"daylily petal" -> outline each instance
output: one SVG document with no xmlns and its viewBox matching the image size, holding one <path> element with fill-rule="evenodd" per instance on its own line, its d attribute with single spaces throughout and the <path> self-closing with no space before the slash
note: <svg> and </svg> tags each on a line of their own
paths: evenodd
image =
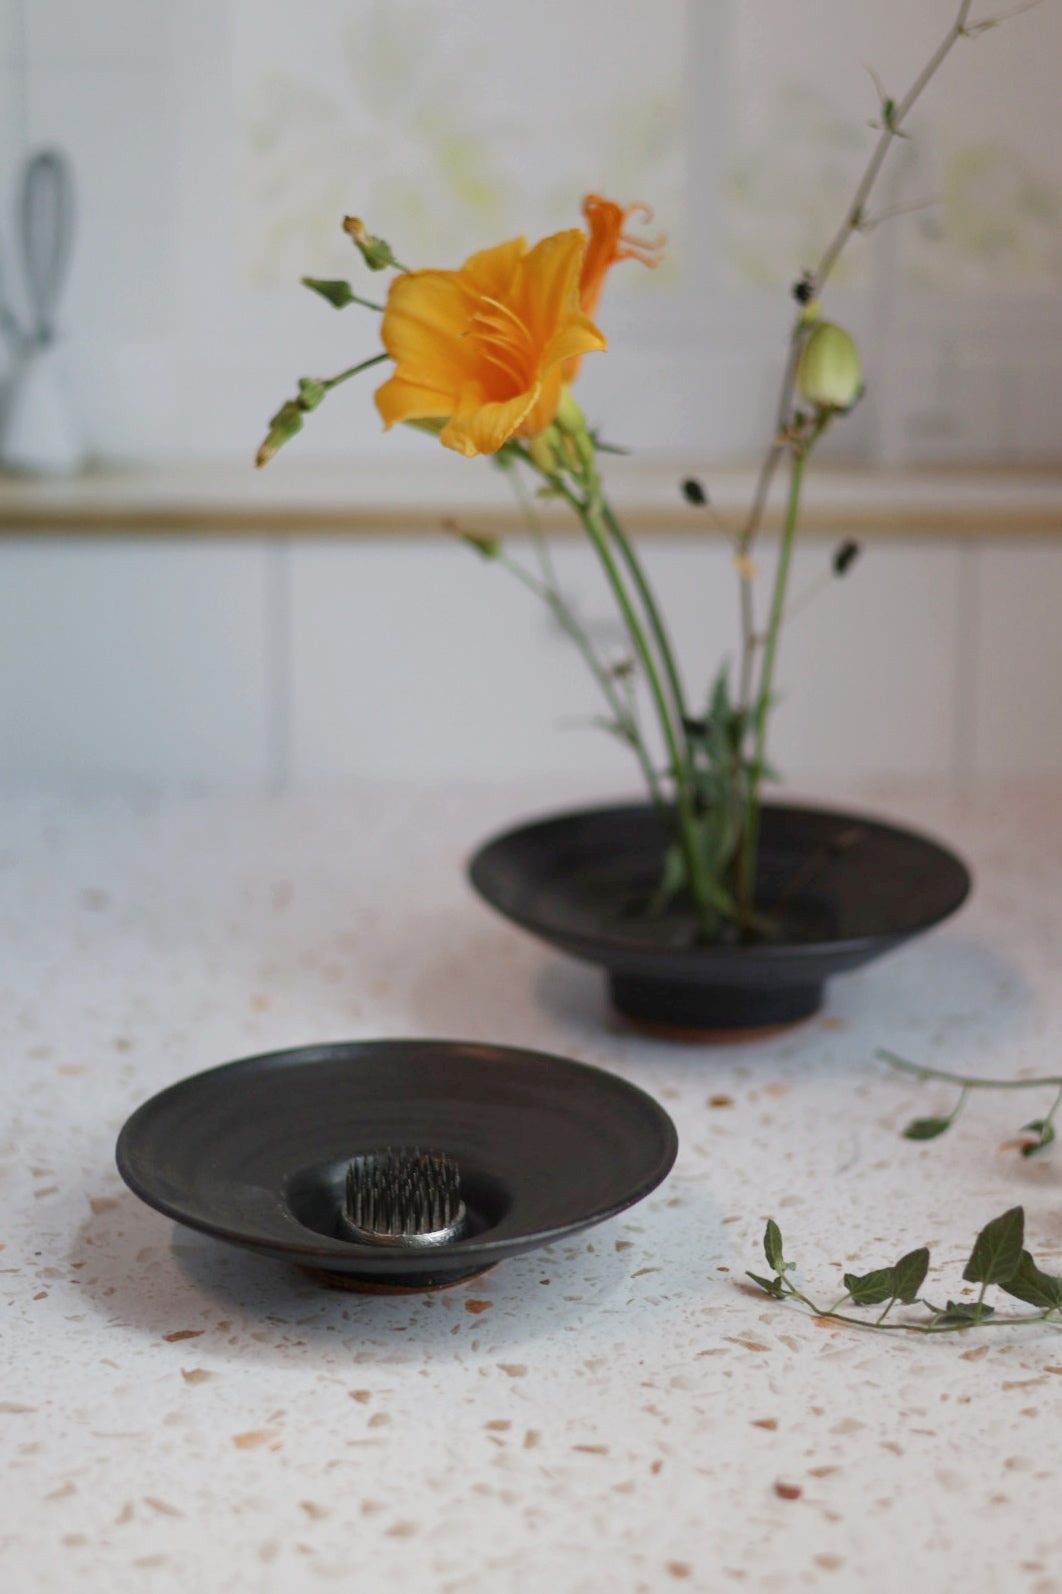
<svg viewBox="0 0 1062 1594">
<path fill-rule="evenodd" d="M 438 389 L 409 381 L 396 373 L 377 390 L 374 396 L 377 409 L 387 429 L 399 422 L 414 420 L 445 418 L 451 410 L 452 400 L 449 394 Z"/>
<path fill-rule="evenodd" d="M 642 203 L 636 203 L 624 208 L 598 195 L 588 193 L 583 200 L 582 209 L 589 228 L 589 236 L 580 276 L 580 300 L 583 310 L 592 315 L 596 307 L 608 269 L 615 262 L 632 258 L 653 268 L 658 264 L 665 241 L 662 236 L 649 239 L 636 239 L 623 231 L 629 217 L 639 213 L 649 222 L 652 217 L 651 209 Z"/>
<path fill-rule="evenodd" d="M 578 296 L 579 275 L 587 240 L 580 230 L 572 229 L 543 239 L 529 251 L 520 265 L 516 286 L 519 297 L 518 305 L 536 341 L 544 342 L 565 319 L 581 312 Z"/>
<path fill-rule="evenodd" d="M 467 330 L 470 312 L 469 296 L 457 273 L 435 270 L 403 274 L 392 283 L 381 331 L 384 346 L 400 367 L 406 362 L 417 371 L 417 380 L 447 391 L 452 389 L 454 363 L 467 353 L 462 341 Z"/>
<path fill-rule="evenodd" d="M 520 394 L 505 402 L 482 402 L 474 392 L 466 394 L 440 434 L 440 442 L 467 456 L 494 453 L 518 431 L 538 397 L 538 386 L 529 392 Z"/>
<path fill-rule="evenodd" d="M 477 252 L 466 259 L 457 275 L 467 279 L 472 290 L 487 296 L 505 298 L 521 261 L 527 254 L 527 243 L 522 235 L 510 240 Z"/>
<path fill-rule="evenodd" d="M 604 350 L 607 346 L 607 341 L 590 319 L 585 316 L 581 316 L 556 334 L 547 347 L 544 363 L 550 365 L 592 352 Z"/>
<path fill-rule="evenodd" d="M 555 417 L 564 380 L 563 366 L 558 363 L 544 376 L 538 396 L 520 424 L 519 430 L 521 435 L 531 437 L 536 436 L 547 428 Z"/>
<path fill-rule="evenodd" d="M 625 208 L 599 195 L 589 194 L 584 196 L 582 208 L 589 230 L 579 281 L 579 300 L 584 313 L 592 316 L 597 306 L 608 270 L 616 262 L 630 258 L 652 267 L 658 264 L 665 239 L 661 236 L 648 239 L 636 239 L 624 231 L 629 218 L 637 213 L 650 221 L 652 213 L 645 204 L 635 203 Z M 574 380 L 579 368 L 579 357 L 568 360 L 566 375 L 568 382 Z"/>
</svg>

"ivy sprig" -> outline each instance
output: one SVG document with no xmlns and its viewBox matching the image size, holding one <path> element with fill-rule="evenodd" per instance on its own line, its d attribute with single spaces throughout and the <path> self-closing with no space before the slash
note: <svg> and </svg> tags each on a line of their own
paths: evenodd
<svg viewBox="0 0 1062 1594">
<path fill-rule="evenodd" d="M 981 1286 L 976 1298 L 968 1301 L 947 1299 L 945 1306 L 937 1306 L 920 1294 L 930 1267 L 930 1250 L 923 1246 L 905 1253 L 896 1263 L 861 1274 L 843 1273 L 844 1293 L 829 1307 L 818 1305 L 791 1278 L 795 1265 L 785 1257 L 781 1232 L 775 1219 L 768 1218 L 762 1247 L 772 1275 L 746 1274 L 760 1290 L 776 1300 L 793 1300 L 807 1308 L 819 1322 L 846 1324 L 863 1329 L 928 1334 L 959 1331 L 975 1327 L 1021 1325 L 1043 1321 L 1062 1326 L 1062 1279 L 1042 1270 L 1024 1245 L 1024 1209 L 1017 1205 L 988 1222 L 979 1232 L 962 1274 L 963 1281 Z M 991 1286 L 1035 1309 L 1027 1313 L 1000 1312 L 985 1296 Z M 897 1305 L 924 1307 L 924 1317 L 885 1320 Z M 857 1317 L 848 1308 L 880 1308 L 876 1317 Z"/>
<path fill-rule="evenodd" d="M 879 1048 L 875 1055 L 890 1066 L 922 1080 L 941 1080 L 958 1087 L 959 1094 L 952 1111 L 947 1115 L 915 1118 L 908 1123 L 902 1132 L 905 1138 L 918 1141 L 926 1141 L 937 1138 L 950 1128 L 962 1110 L 970 1093 L 975 1090 L 1012 1091 L 1054 1088 L 1055 1096 L 1045 1116 L 1031 1120 L 1021 1127 L 1017 1144 L 1021 1155 L 1027 1159 L 1050 1147 L 1056 1139 L 1055 1119 L 1062 1105 L 1062 1076 L 1042 1076 L 1024 1079 L 976 1078 L 912 1062 L 888 1050 Z"/>
</svg>

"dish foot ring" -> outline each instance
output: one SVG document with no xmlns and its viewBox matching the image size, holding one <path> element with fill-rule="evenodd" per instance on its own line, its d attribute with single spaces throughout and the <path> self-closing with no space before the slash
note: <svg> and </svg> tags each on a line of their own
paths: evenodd
<svg viewBox="0 0 1062 1594">
<path fill-rule="evenodd" d="M 492 1271 L 496 1263 L 467 1272 L 433 1276 L 429 1274 L 396 1276 L 384 1274 L 360 1276 L 342 1272 L 304 1266 L 302 1270 L 313 1282 L 326 1288 L 375 1295 L 410 1295 L 440 1291 L 479 1278 Z"/>
<path fill-rule="evenodd" d="M 679 1032 L 692 1039 L 701 1031 L 706 1040 L 734 1032 L 773 1029 L 796 1023 L 816 1013 L 824 1002 L 825 982 L 743 987 L 692 983 L 615 973 L 608 977 L 612 1004 L 624 1017 L 651 1030 Z"/>
</svg>

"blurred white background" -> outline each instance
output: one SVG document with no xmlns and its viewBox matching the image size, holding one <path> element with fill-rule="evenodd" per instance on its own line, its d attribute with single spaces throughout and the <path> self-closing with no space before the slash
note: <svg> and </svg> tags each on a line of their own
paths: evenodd
<svg viewBox="0 0 1062 1594">
<path fill-rule="evenodd" d="M 646 448 L 695 449 L 711 458 L 746 456 L 762 436 L 789 308 L 785 289 L 825 246 L 873 143 L 878 89 L 899 97 L 956 11 L 955 0 L 745 0 L 707 5 L 685 0 L 540 0 L 534 8 L 491 0 L 302 0 L 0 0 L 0 149 L 3 153 L 0 234 L 6 298 L 20 298 L 14 187 L 27 152 L 55 144 L 71 158 L 77 190 L 76 248 L 60 307 L 64 359 L 91 454 L 107 458 L 246 457 L 262 421 L 297 369 L 332 370 L 373 345 L 374 327 L 351 311 L 338 318 L 297 284 L 301 273 L 357 275 L 360 265 L 338 226 L 346 211 L 365 216 L 411 263 L 450 265 L 497 238 L 577 224 L 579 195 L 590 188 L 651 203 L 670 242 L 667 265 L 653 275 L 628 265 L 611 282 L 605 317 L 613 354 L 585 371 L 587 403 L 612 433 Z M 870 460 L 1058 458 L 1062 371 L 1062 111 L 1054 76 L 1062 51 L 1062 6 L 1049 1 L 956 48 L 895 151 L 871 210 L 902 212 L 852 243 L 831 306 L 859 334 L 870 376 L 867 403 L 834 447 Z M 302 441 L 306 450 L 375 452 L 382 446 L 373 411 L 352 395 Z"/>
</svg>

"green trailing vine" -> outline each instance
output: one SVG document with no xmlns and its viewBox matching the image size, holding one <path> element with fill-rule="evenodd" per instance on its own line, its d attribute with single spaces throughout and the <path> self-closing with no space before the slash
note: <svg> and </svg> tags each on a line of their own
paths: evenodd
<svg viewBox="0 0 1062 1594">
<path fill-rule="evenodd" d="M 963 1282 L 980 1287 L 971 1300 L 949 1299 L 940 1307 L 921 1294 L 930 1266 L 930 1250 L 924 1246 L 907 1252 L 894 1263 L 862 1274 L 843 1273 L 843 1292 L 830 1306 L 819 1305 L 793 1281 L 794 1264 L 785 1257 L 781 1232 L 774 1218 L 768 1219 L 762 1245 L 771 1275 L 746 1274 L 759 1289 L 775 1300 L 794 1302 L 810 1311 L 818 1323 L 844 1325 L 866 1330 L 930 1335 L 986 1327 L 1001 1327 L 1039 1323 L 1062 1326 L 1062 1279 L 1042 1270 L 1024 1244 L 1024 1209 L 1019 1205 L 990 1220 L 978 1234 L 962 1273 Z M 992 1288 L 1033 1308 L 1027 1312 L 1001 1311 L 985 1297 Z M 920 1308 L 918 1316 L 889 1317 L 897 1307 Z M 877 1315 L 854 1315 L 859 1310 Z"/>
<path fill-rule="evenodd" d="M 1017 1143 L 1021 1155 L 1026 1158 L 1036 1155 L 1051 1146 L 1056 1138 L 1055 1119 L 1062 1104 L 1062 1076 L 1041 1076 L 1025 1079 L 978 1078 L 912 1062 L 886 1049 L 880 1048 L 874 1054 L 891 1067 L 924 1081 L 933 1080 L 946 1082 L 957 1088 L 958 1096 L 951 1112 L 945 1115 L 921 1117 L 911 1120 L 902 1131 L 904 1138 L 917 1141 L 928 1141 L 939 1137 L 951 1128 L 963 1109 L 972 1091 L 1021 1091 L 1054 1089 L 1055 1095 L 1044 1117 L 1031 1120 L 1021 1126 Z"/>
</svg>

